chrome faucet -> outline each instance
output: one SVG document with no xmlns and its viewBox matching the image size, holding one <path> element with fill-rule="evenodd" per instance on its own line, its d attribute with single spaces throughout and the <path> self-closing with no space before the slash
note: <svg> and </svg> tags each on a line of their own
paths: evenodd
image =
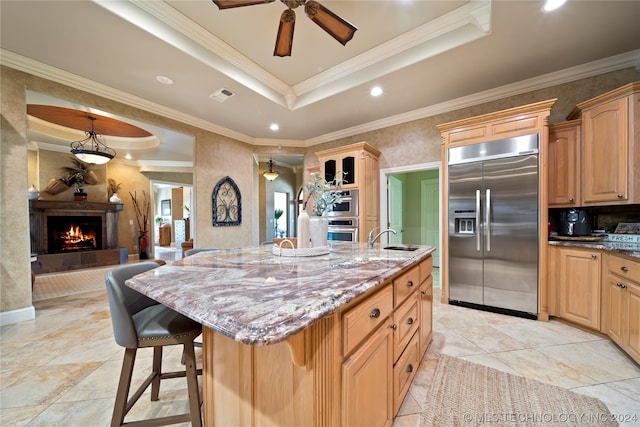
<svg viewBox="0 0 640 427">
<path fill-rule="evenodd" d="M 368 233 L 367 246 L 368 248 L 372 248 L 377 239 L 383 234 L 386 233 L 390 233 L 397 234 L 396 231 L 390 228 L 382 231 L 379 233 L 374 237 L 373 236 L 374 231 L 380 227 L 375 227 Z"/>
</svg>

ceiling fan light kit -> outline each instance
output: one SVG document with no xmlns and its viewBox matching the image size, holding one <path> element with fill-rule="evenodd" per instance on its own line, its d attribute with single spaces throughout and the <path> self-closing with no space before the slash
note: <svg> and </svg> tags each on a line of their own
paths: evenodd
<svg viewBox="0 0 640 427">
<path fill-rule="evenodd" d="M 357 28 L 347 21 L 335 14 L 315 0 L 280 0 L 288 9 L 283 12 L 281 16 L 273 55 L 282 57 L 291 55 L 292 46 L 295 23 L 295 12 L 292 10 L 303 5 L 305 6 L 305 13 L 310 19 L 344 46 L 349 41 L 352 39 Z M 221 10 L 230 8 L 270 3 L 276 0 L 212 0 Z"/>
<path fill-rule="evenodd" d="M 71 148 L 71 153 L 77 158 L 85 163 L 94 164 L 105 164 L 116 156 L 116 151 L 107 146 L 98 139 L 99 135 L 94 132 L 94 124 L 96 117 L 88 116 L 88 118 L 91 122 L 91 131 L 85 131 L 87 138 L 80 141 L 75 141 L 70 144 Z"/>
</svg>

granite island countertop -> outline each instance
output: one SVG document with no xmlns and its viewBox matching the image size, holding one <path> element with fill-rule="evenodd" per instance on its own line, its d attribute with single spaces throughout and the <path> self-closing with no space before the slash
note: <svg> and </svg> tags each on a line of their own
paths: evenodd
<svg viewBox="0 0 640 427">
<path fill-rule="evenodd" d="M 126 282 L 128 286 L 200 323 L 241 343 L 252 345 L 266 345 L 283 341 L 299 332 L 353 300 L 369 291 L 411 265 L 429 257 L 435 248 L 428 246 L 416 246 L 416 251 L 385 250 L 380 243 L 370 250 L 364 243 L 331 242 L 330 254 L 308 257 L 283 257 L 272 254 L 272 245 L 235 249 L 226 249 L 200 253 L 138 275 Z"/>
</svg>

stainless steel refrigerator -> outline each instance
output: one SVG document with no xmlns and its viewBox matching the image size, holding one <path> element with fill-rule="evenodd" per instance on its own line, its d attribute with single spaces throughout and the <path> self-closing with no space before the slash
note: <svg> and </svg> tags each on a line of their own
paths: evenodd
<svg viewBox="0 0 640 427">
<path fill-rule="evenodd" d="M 449 187 L 448 215 L 449 229 L 448 237 L 449 265 L 449 302 L 533 318 L 538 314 L 539 158 L 539 134 L 535 134 L 467 146 L 451 148 L 448 153 Z"/>
</svg>

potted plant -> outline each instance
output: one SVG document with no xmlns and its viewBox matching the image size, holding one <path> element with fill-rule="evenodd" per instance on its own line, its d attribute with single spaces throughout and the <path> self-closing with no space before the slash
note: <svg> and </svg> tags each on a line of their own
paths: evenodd
<svg viewBox="0 0 640 427">
<path fill-rule="evenodd" d="M 111 190 L 111 195 L 109 199 L 110 202 L 115 203 L 121 203 L 121 200 L 117 194 L 121 186 L 121 183 L 116 183 L 115 179 L 109 178 L 107 181 L 110 192 Z"/>
<path fill-rule="evenodd" d="M 92 185 L 97 184 L 97 177 L 94 172 L 88 170 L 88 167 L 82 162 L 75 158 L 72 158 L 73 166 L 68 166 L 62 168 L 66 175 L 66 176 L 60 179 L 68 185 L 74 185 L 75 189 L 74 196 L 74 200 L 79 201 L 87 201 L 87 194 L 82 187 L 86 183 Z"/>
<path fill-rule="evenodd" d="M 309 201 L 313 198 L 313 206 L 311 210 L 312 215 L 308 219 L 308 233 L 311 243 L 311 247 L 316 247 L 327 246 L 328 226 L 328 220 L 323 215 L 335 205 L 342 202 L 342 195 L 341 186 L 343 182 L 343 178 L 336 178 L 330 182 L 321 177 L 319 172 L 312 173 L 312 180 L 306 184 L 306 190 L 308 194 L 303 204 L 303 211 L 299 217 L 299 225 L 298 230 L 301 235 L 306 243 L 305 226 L 307 206 Z"/>
</svg>

